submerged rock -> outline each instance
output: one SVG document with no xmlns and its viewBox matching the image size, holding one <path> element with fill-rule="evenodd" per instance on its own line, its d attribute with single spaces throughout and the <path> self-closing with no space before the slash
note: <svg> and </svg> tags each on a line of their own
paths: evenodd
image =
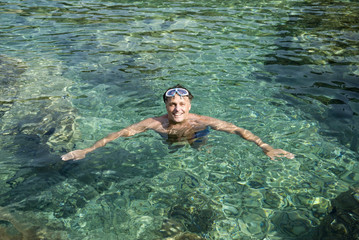
<svg viewBox="0 0 359 240">
<path fill-rule="evenodd" d="M 2 117 L 6 111 L 10 109 L 13 103 L 11 100 L 17 93 L 17 88 L 13 86 L 16 81 L 20 76 L 22 74 L 27 70 L 27 66 L 21 60 L 7 57 L 0 54 L 0 87 L 1 85 L 0 92 L 0 117 Z"/>
<path fill-rule="evenodd" d="M 38 213 L 38 216 L 32 212 L 23 212 L 15 211 L 0 206 L 0 239 L 5 240 L 23 239 L 26 240 L 37 240 L 44 239 L 63 240 L 68 239 L 67 234 L 64 230 L 64 226 L 58 221 L 52 221 L 51 223 L 43 224 L 44 222 L 48 222 L 47 217 Z"/>
<path fill-rule="evenodd" d="M 0 55 L 0 81 L 1 85 L 12 85 L 10 84 L 17 80 L 15 79 L 27 70 L 27 66 L 22 60 L 14 58 L 10 58 L 3 55 Z"/>
<path fill-rule="evenodd" d="M 73 148 L 71 139 L 74 135 L 75 111 L 68 97 L 67 88 L 72 85 L 72 81 L 62 77 L 61 64 L 47 59 L 40 59 L 35 63 L 24 64 L 21 60 L 0 56 L 0 143 L 3 157 L 2 161 L 6 166 L 1 176 L 3 186 L 0 192 L 0 206 L 23 202 L 27 206 L 31 204 L 29 200 L 33 193 L 39 193 L 62 181 L 63 176 L 61 176 L 62 162 L 59 157 L 61 152 L 69 150 Z M 40 199 L 35 206 L 42 207 Z M 11 226 L 11 224 L 4 222 L 5 226 Z"/>
<path fill-rule="evenodd" d="M 200 194 L 196 193 L 190 193 L 177 199 L 176 204 L 172 206 L 168 214 L 168 219 L 164 222 L 160 231 L 164 239 L 176 239 L 174 240 L 186 239 L 191 240 L 204 239 L 201 235 L 208 233 L 212 229 L 213 225 L 215 219 L 221 218 L 222 214 L 214 209 L 210 200 Z"/>
<path fill-rule="evenodd" d="M 20 60 L 10 58 L 4 56 L 0 56 L 0 120 L 1 127 L 0 132 L 0 136 L 6 136 L 6 139 L 0 139 L 0 142 L 5 146 L 9 146 L 12 148 L 16 145 L 15 136 L 21 134 L 40 137 L 40 143 L 48 146 L 51 151 L 59 151 L 63 149 L 67 150 L 72 149 L 71 140 L 74 132 L 75 110 L 68 98 L 67 88 L 72 85 L 72 81 L 61 76 L 62 74 L 61 64 L 48 59 L 44 60 L 39 59 L 36 65 L 29 67 Z M 27 146 L 19 146 L 19 149 L 23 148 Z"/>
<path fill-rule="evenodd" d="M 345 240 L 355 240 L 359 239 L 359 189 L 351 189 L 346 192 L 342 193 L 336 198 L 332 200 L 332 208 L 330 212 L 323 220 L 320 225 L 316 230 L 313 239 L 328 240 L 334 240 L 338 239 Z"/>
<path fill-rule="evenodd" d="M 194 233 L 188 232 L 186 232 L 184 226 L 179 222 L 173 219 L 166 219 L 163 223 L 162 227 L 160 231 L 162 234 L 164 238 L 164 240 L 203 240 L 206 238 L 201 237 L 198 235 Z"/>
</svg>

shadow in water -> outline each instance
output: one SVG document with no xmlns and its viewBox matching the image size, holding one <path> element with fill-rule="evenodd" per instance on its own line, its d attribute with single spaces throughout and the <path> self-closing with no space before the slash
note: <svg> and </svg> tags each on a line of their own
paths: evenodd
<svg viewBox="0 0 359 240">
<path fill-rule="evenodd" d="M 352 189 L 342 193 L 336 198 L 331 201 L 332 204 L 330 212 L 321 222 L 320 226 L 314 230 L 313 239 L 328 240 L 337 239 L 350 240 L 354 240 L 359 238 L 359 189 Z"/>
<path fill-rule="evenodd" d="M 312 223 L 305 218 L 305 213 L 300 213 L 300 211 L 295 211 L 291 212 L 285 211 L 276 212 L 271 219 L 274 225 L 278 236 L 286 239 L 299 240 L 305 239 L 306 240 L 354 240 L 359 238 L 359 190 L 354 188 L 342 193 L 336 198 L 331 200 L 331 206 L 326 214 L 322 219 L 318 227 L 312 227 Z"/>
<path fill-rule="evenodd" d="M 294 106 L 309 114 L 322 124 L 321 134 L 336 137 L 342 144 L 357 152 L 359 146 L 358 141 L 359 132 L 357 123 L 359 119 L 359 77 L 356 60 L 354 56 L 358 56 L 358 48 L 352 46 L 356 41 L 353 31 L 359 19 L 355 11 L 350 11 L 353 6 L 349 3 L 326 1 L 312 1 L 308 2 L 295 3 L 292 7 L 294 11 L 290 12 L 287 23 L 277 26 L 278 37 L 273 48 L 277 50 L 266 56 L 268 60 L 265 63 L 265 72 L 257 75 L 258 79 L 279 83 L 283 86 L 284 92 L 277 98 L 283 98 Z M 296 12 L 295 9 L 302 9 Z"/>
<path fill-rule="evenodd" d="M 8 206 L 16 204 L 16 209 L 23 211 L 53 211 L 56 217 L 68 217 L 75 213 L 76 209 L 85 207 L 88 201 L 98 196 L 107 190 L 115 183 L 119 183 L 123 181 L 127 181 L 138 176 L 151 178 L 155 175 L 159 174 L 161 170 L 157 162 L 150 159 L 150 155 L 139 155 L 135 153 L 131 153 L 123 149 L 117 150 L 111 153 L 103 153 L 106 149 L 98 149 L 97 154 L 89 155 L 86 159 L 79 161 L 72 161 L 66 162 L 62 161 L 59 155 L 54 155 L 45 144 L 42 144 L 39 136 L 20 134 L 13 139 L 13 143 L 7 147 L 7 151 L 14 152 L 13 162 L 11 163 L 14 174 L 6 180 L 6 192 L 0 195 L 0 206 Z M 67 184 L 71 184 L 70 190 L 63 187 Z M 131 166 L 124 164 L 125 161 L 132 162 Z M 145 150 L 150 151 L 150 145 L 142 149 Z"/>
</svg>

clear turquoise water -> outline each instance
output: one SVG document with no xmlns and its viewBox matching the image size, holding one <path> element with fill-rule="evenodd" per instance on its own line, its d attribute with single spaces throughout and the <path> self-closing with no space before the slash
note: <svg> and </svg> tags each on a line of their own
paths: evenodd
<svg viewBox="0 0 359 240">
<path fill-rule="evenodd" d="M 0 2 L 1 97 L 0 102 L 1 129 L 0 140 L 0 234 L 17 237 L 59 239 L 160 239 L 159 231 L 166 218 L 184 222 L 185 229 L 208 239 L 292 239 L 302 237 L 317 226 L 330 207 L 330 199 L 358 183 L 358 114 L 359 110 L 358 25 L 359 4 L 353 1 L 219 1 L 137 1 L 22 1 Z M 145 118 L 166 113 L 161 98 L 164 90 L 177 83 L 185 84 L 194 95 L 192 111 L 229 121 L 250 130 L 272 145 L 296 153 L 295 160 L 270 161 L 258 148 L 236 136 L 212 131 L 206 146 L 200 150 L 184 147 L 173 152 L 156 133 L 148 132 L 126 139 L 120 139 L 76 162 L 62 162 L 59 156 L 72 149 L 86 147 L 108 134 Z"/>
</svg>

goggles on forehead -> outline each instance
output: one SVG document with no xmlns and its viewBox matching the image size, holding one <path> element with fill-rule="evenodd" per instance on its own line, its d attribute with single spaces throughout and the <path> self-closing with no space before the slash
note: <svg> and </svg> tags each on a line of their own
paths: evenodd
<svg viewBox="0 0 359 240">
<path fill-rule="evenodd" d="M 165 94 L 166 97 L 174 97 L 176 93 L 180 96 L 182 97 L 184 96 L 188 96 L 189 94 L 189 93 L 186 89 L 180 88 L 172 88 L 174 89 L 169 89 Z"/>
</svg>

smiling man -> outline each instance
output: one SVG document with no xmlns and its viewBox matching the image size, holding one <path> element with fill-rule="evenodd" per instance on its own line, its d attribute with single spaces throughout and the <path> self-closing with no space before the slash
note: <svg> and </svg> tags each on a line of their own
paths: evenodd
<svg viewBox="0 0 359 240">
<path fill-rule="evenodd" d="M 265 143 L 257 136 L 245 129 L 239 127 L 231 123 L 214 118 L 190 113 L 191 105 L 191 101 L 193 97 L 189 90 L 180 85 L 176 85 L 165 92 L 163 98 L 166 106 L 167 114 L 162 116 L 150 118 L 144 120 L 127 127 L 117 132 L 111 133 L 106 137 L 98 141 L 91 147 L 70 152 L 62 156 L 62 160 L 77 160 L 85 158 L 86 154 L 93 151 L 98 148 L 104 146 L 109 142 L 121 137 L 128 137 L 149 130 L 153 130 L 157 132 L 171 143 L 180 142 L 187 142 L 193 146 L 200 141 L 209 133 L 209 129 L 217 130 L 239 135 L 246 140 L 253 142 L 262 149 L 265 154 L 273 160 L 277 157 L 286 157 L 290 159 L 294 158 L 293 154 L 281 149 L 276 149 Z"/>
</svg>

